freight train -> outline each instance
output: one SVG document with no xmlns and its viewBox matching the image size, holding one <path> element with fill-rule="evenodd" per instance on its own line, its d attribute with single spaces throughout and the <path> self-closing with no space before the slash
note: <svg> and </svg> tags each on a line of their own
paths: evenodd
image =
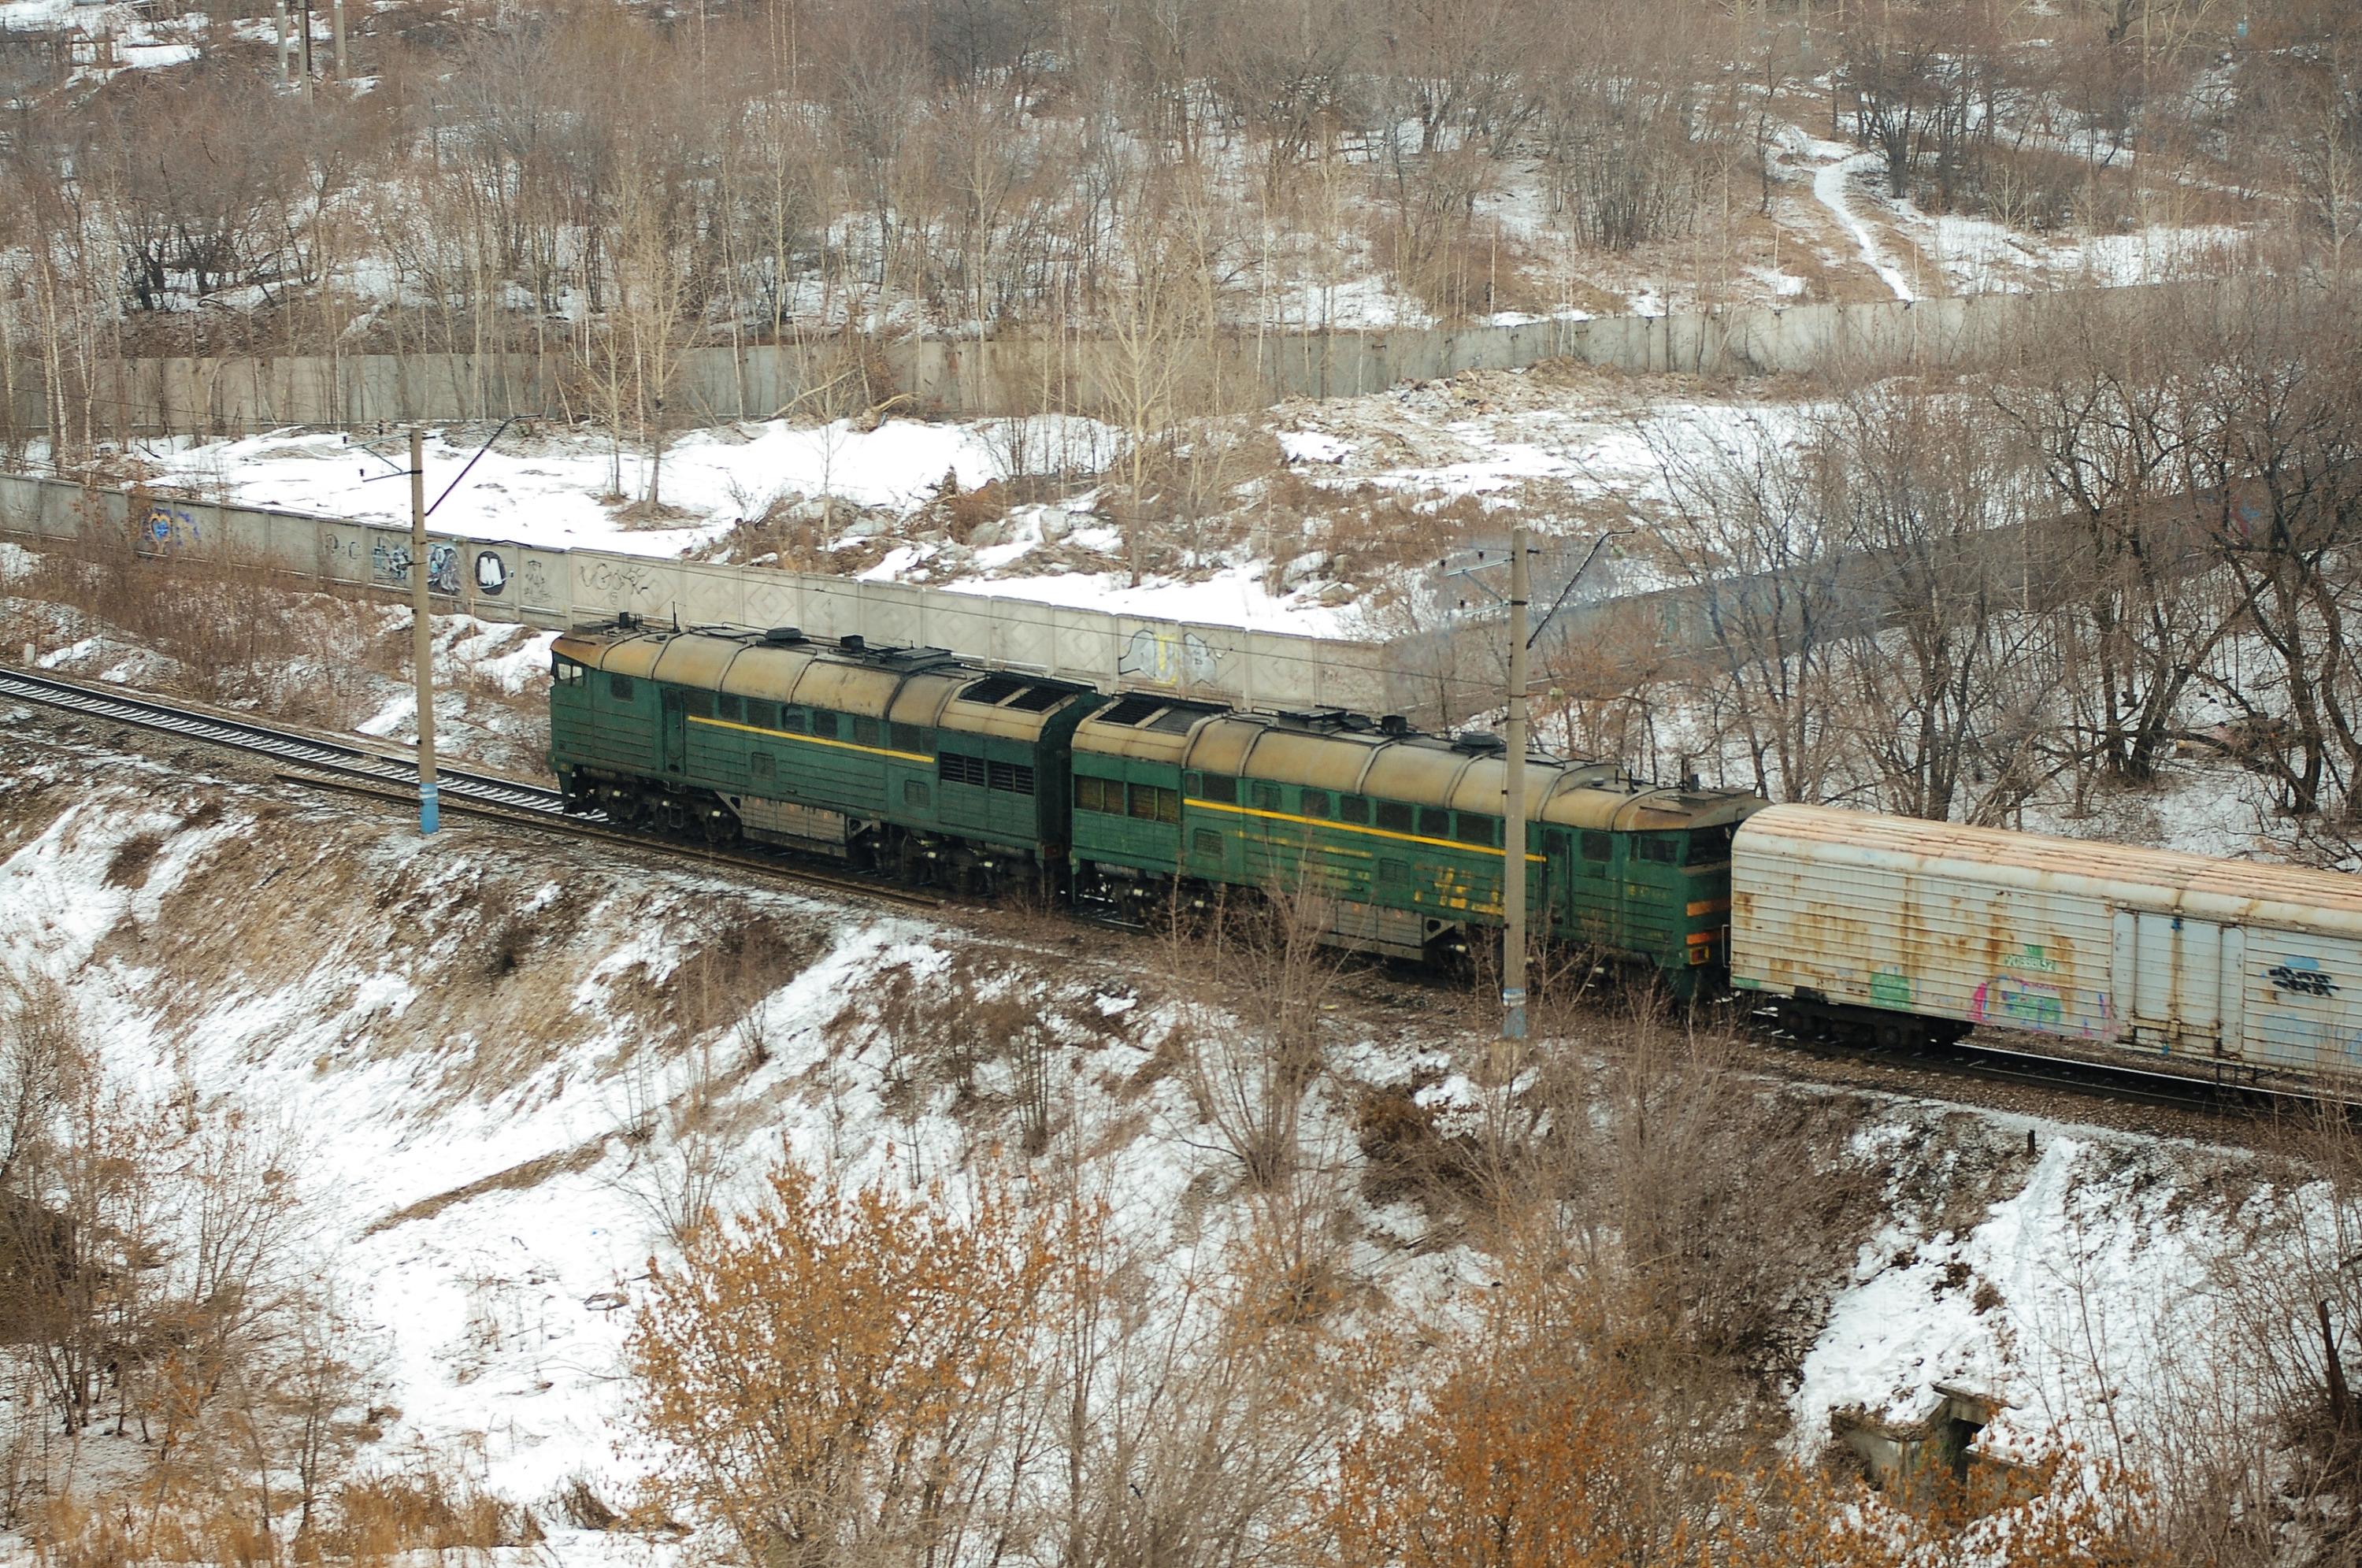
<svg viewBox="0 0 2362 1568">
<path fill-rule="evenodd" d="M 1490 735 L 1429 736 L 1396 721 L 1334 712 L 1268 714 L 976 666 L 939 649 L 876 647 L 789 630 L 657 629 L 627 617 L 561 636 L 554 647 L 550 763 L 570 808 L 672 833 L 774 844 L 986 896 L 1019 889 L 1081 910 L 1129 914 L 1282 888 L 1317 892 L 1339 946 L 1430 959 L 1496 939 L 1512 856 L 1504 842 L 1505 747 Z M 1654 972 L 1677 998 L 1733 991 L 1801 1032 L 1905 1048 L 1996 1026 L 2210 1066 L 2316 1076 L 2362 1071 L 2362 1005 L 2345 977 L 2362 975 L 2362 883 L 2343 876 L 1765 801 L 1749 792 L 1647 785 L 1615 766 L 1530 755 L 1526 769 L 1528 906 L 1545 938 Z"/>
</svg>

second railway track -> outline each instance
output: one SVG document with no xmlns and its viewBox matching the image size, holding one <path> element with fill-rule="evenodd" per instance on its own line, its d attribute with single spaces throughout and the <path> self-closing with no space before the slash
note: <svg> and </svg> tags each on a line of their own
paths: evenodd
<svg viewBox="0 0 2362 1568">
<path fill-rule="evenodd" d="M 0 698 L 13 698 L 171 735 L 203 741 L 315 770 L 397 785 L 416 779 L 415 764 L 366 747 L 224 713 L 104 689 L 7 667 L 0 667 Z M 443 796 L 557 817 L 565 815 L 561 795 L 548 788 L 459 768 L 438 768 L 437 782 Z"/>
<path fill-rule="evenodd" d="M 383 752 L 276 725 L 0 666 L 0 698 L 32 701 L 56 710 L 214 745 L 295 767 L 277 777 L 304 786 L 334 788 L 376 800 L 414 800 L 415 764 Z M 568 813 L 559 791 L 531 783 L 463 769 L 438 768 L 437 779 L 444 811 L 679 856 L 702 864 L 732 867 L 909 907 L 937 907 L 942 901 L 924 893 L 806 864 L 794 857 L 721 848 L 616 829 L 600 813 Z"/>
</svg>

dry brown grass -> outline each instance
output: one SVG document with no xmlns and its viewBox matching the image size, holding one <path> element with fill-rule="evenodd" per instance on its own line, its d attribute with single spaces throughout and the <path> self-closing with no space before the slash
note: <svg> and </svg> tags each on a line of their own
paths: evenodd
<svg viewBox="0 0 2362 1568">
<path fill-rule="evenodd" d="M 385 610 L 359 589 L 290 582 L 258 564 L 144 559 L 117 539 L 43 542 L 28 574 L 8 584 L 8 607 L 0 608 L 0 646 L 50 640 L 62 629 L 162 653 L 177 668 L 159 674 L 171 689 L 209 702 L 262 703 L 283 717 L 342 728 L 368 716 L 379 701 L 365 671 L 399 675 L 403 668 Z M 57 624 L 57 610 L 70 613 L 70 625 Z M 291 666 L 303 671 L 300 680 L 286 678 Z"/>
<path fill-rule="evenodd" d="M 348 1482 L 315 1506 L 306 1529 L 295 1501 L 281 1495 L 269 1503 L 242 1490 L 166 1501 L 133 1492 L 52 1497 L 24 1522 L 23 1533 L 41 1568 L 129 1568 L 146 1564 L 233 1565 L 337 1563 L 350 1568 L 379 1568 L 412 1552 L 483 1552 L 498 1548 L 531 1547 L 545 1539 L 541 1523 L 530 1509 L 484 1490 L 436 1459 L 422 1456 L 403 1471 Z"/>
</svg>

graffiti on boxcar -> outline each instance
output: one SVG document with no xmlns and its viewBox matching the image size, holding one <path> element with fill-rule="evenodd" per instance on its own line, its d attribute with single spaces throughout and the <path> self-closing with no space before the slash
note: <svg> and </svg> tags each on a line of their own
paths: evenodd
<svg viewBox="0 0 2362 1568">
<path fill-rule="evenodd" d="M 2339 988 L 2333 975 L 2322 967 L 2317 959 L 2307 956 L 2290 956 L 2267 970 L 2266 975 L 2276 990 L 2297 996 L 2324 998 L 2334 996 Z"/>
<path fill-rule="evenodd" d="M 2058 972 L 2061 966 L 2056 959 L 2050 956 L 2045 945 L 2028 943 L 2022 944 L 2019 953 L 2004 955 L 2000 960 L 2001 968 L 2011 971 L 2052 974 Z"/>
<path fill-rule="evenodd" d="M 1898 966 L 1888 966 L 1874 970 L 1871 977 L 1870 989 L 1872 1006 L 1908 1010 L 1913 1005 L 1914 985 L 1912 977 Z"/>
<path fill-rule="evenodd" d="M 2067 1012 L 2064 995 L 2058 988 L 2008 975 L 1995 976 L 1979 987 L 1971 1000 L 1970 1016 L 1973 1021 L 2059 1032 L 2067 1029 Z"/>
</svg>

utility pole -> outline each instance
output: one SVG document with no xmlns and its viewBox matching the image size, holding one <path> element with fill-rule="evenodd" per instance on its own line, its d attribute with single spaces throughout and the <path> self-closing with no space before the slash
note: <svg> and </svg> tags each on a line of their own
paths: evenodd
<svg viewBox="0 0 2362 1568">
<path fill-rule="evenodd" d="M 1527 1035 L 1527 934 L 1529 869 L 1525 774 L 1529 745 L 1529 649 L 1539 632 L 1529 630 L 1531 550 L 1526 527 L 1518 525 L 1510 530 L 1508 613 L 1509 650 L 1505 743 L 1502 1025 L 1499 1039 L 1504 1045 L 1521 1045 Z M 1599 535 L 1540 618 L 1545 627 L 1573 595 L 1606 543 L 1633 530 L 1613 529 Z M 1496 569 L 1489 547 L 1475 550 L 1473 563 L 1454 568 L 1449 556 L 1436 563 L 1440 576 L 1476 580 L 1476 573 Z M 1480 580 L 1478 585 L 1497 601 L 1502 596 Z"/>
<path fill-rule="evenodd" d="M 290 50 L 291 40 L 287 0 L 274 0 L 279 79 L 282 86 L 291 81 Z"/>
<path fill-rule="evenodd" d="M 349 78 L 347 52 L 345 0 L 331 0 L 331 11 L 334 66 L 337 79 L 343 81 Z"/>
<path fill-rule="evenodd" d="M 1527 532 L 1520 525 L 1510 531 L 1509 657 L 1507 732 L 1507 775 L 1505 791 L 1503 1013 L 1501 1038 L 1507 1043 L 1522 1043 L 1527 1034 L 1527 845 L 1525 767 L 1528 745 L 1528 655 L 1527 612 L 1529 594 Z"/>
<path fill-rule="evenodd" d="M 307 102 L 312 98 L 314 72 L 311 0 L 302 0 L 300 10 L 301 36 L 300 61 L 302 70 L 303 95 Z"/>
<path fill-rule="evenodd" d="M 409 469 L 412 506 L 411 547 L 414 595 L 414 648 L 421 834 L 431 836 L 440 826 L 436 774 L 431 628 L 429 607 L 429 567 L 423 466 L 423 431 L 414 425 L 409 433 Z"/>
</svg>

